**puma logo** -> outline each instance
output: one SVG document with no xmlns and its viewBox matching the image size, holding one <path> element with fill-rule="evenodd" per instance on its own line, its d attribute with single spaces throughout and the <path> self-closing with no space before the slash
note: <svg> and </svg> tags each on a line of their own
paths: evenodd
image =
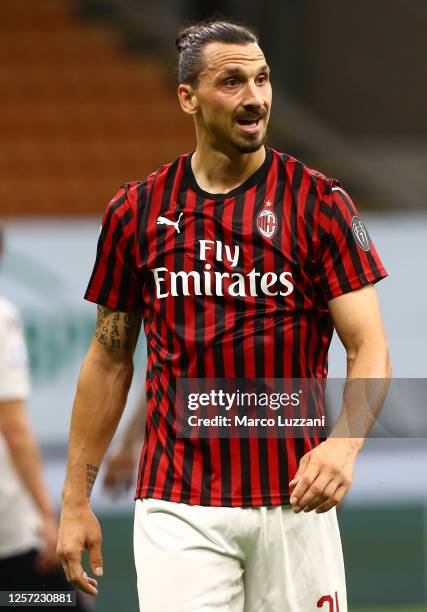
<svg viewBox="0 0 427 612">
<path fill-rule="evenodd" d="M 176 231 L 180 233 L 179 223 L 181 218 L 183 214 L 183 212 L 182 211 L 179 215 L 178 220 L 175 222 L 167 218 L 162 216 L 158 216 L 157 219 L 157 224 L 164 224 L 174 226 Z"/>
</svg>

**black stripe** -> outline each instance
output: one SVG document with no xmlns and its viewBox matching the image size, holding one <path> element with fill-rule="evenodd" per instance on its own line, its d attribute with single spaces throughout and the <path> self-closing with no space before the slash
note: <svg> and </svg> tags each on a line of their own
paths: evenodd
<svg viewBox="0 0 427 612">
<path fill-rule="evenodd" d="M 246 305 L 243 299 L 238 302 L 238 309 L 237 306 L 237 300 L 234 301 L 235 321 L 234 325 L 233 338 L 234 370 L 236 379 L 245 379 L 245 356 L 243 343 Z M 242 500 L 250 500 L 252 497 L 251 484 L 251 462 L 249 441 L 247 438 L 239 437 L 240 453 L 240 464 L 241 492 Z M 244 212 L 245 193 L 241 193 L 236 198 L 233 211 L 232 220 L 232 240 L 233 244 L 241 244 L 242 230 L 242 220 Z M 250 501 L 247 505 L 251 505 Z"/>
<path fill-rule="evenodd" d="M 136 232 L 138 243 L 138 250 L 141 256 L 142 265 L 143 271 L 146 266 L 148 254 L 148 245 L 146 237 L 146 232 L 152 195 L 155 182 L 153 183 L 149 194 L 147 193 L 148 187 L 148 181 L 138 184 L 136 191 L 136 222 L 137 232 Z"/>
<path fill-rule="evenodd" d="M 264 379 L 265 375 L 264 327 L 264 319 L 266 308 L 266 296 L 261 292 L 256 298 L 256 304 L 257 314 L 254 318 L 254 348 L 255 374 L 256 378 Z M 258 268 L 262 275 L 263 271 L 264 255 L 264 250 L 269 247 L 265 243 L 263 238 L 258 231 L 253 231 L 253 241 L 252 245 L 253 253 L 253 262 Z M 255 219 L 264 206 L 266 190 L 266 177 L 261 184 L 257 186 L 254 207 L 254 217 Z"/>
<path fill-rule="evenodd" d="M 286 223 L 284 218 L 285 212 L 285 207 L 284 202 L 287 179 L 287 172 L 282 160 L 283 159 L 279 159 L 278 164 L 277 180 L 274 209 L 278 219 L 278 229 L 273 237 L 274 264 L 275 271 L 279 274 L 283 271 L 287 271 L 288 262 L 282 250 L 282 236 L 285 232 Z M 286 298 L 276 300 L 276 305 L 277 309 L 275 317 L 274 338 L 274 378 L 282 378 L 284 375 L 284 338 L 283 327 L 286 314 L 285 302 Z"/>
<path fill-rule="evenodd" d="M 314 277 L 316 269 L 315 256 L 313 246 L 314 227 L 315 219 L 316 205 L 318 200 L 317 189 L 317 183 L 314 177 L 311 177 L 310 187 L 307 194 L 304 213 L 305 227 L 305 234 L 307 247 L 307 251 L 303 266 L 305 274 L 309 280 L 304 287 L 305 295 L 313 304 L 315 299 L 314 288 L 311 279 Z"/>
<path fill-rule="evenodd" d="M 300 316 L 304 305 L 304 298 L 299 288 L 302 282 L 300 271 L 300 263 L 298 237 L 298 199 L 303 177 L 303 167 L 299 162 L 295 166 L 292 181 L 292 203 L 290 217 L 291 239 L 291 259 L 294 265 L 293 271 L 295 308 L 292 314 L 293 344 L 292 342 L 292 378 L 301 378 Z M 297 465 L 304 452 L 304 441 L 301 437 L 294 440 L 296 459 Z"/>
<path fill-rule="evenodd" d="M 302 284 L 302 280 L 300 270 L 300 260 L 298 236 L 298 199 L 303 177 L 303 167 L 300 163 L 295 166 L 292 182 L 292 203 L 290 215 L 291 241 L 291 258 L 294 265 L 293 273 L 294 283 L 294 289 L 293 294 L 295 301 L 295 310 L 292 316 L 293 341 L 292 352 L 292 378 L 298 378 L 301 376 L 300 345 L 300 334 L 299 317 L 304 305 L 304 297 L 299 288 Z"/>
<path fill-rule="evenodd" d="M 326 202 L 324 200 L 320 200 L 320 212 L 328 218 L 328 219 L 332 219 L 333 215 L 333 211 L 331 206 Z"/>
<path fill-rule="evenodd" d="M 245 378 L 245 356 L 243 342 L 246 306 L 244 298 L 239 300 L 237 298 L 234 300 L 235 316 L 235 322 L 233 336 L 233 346 L 235 373 L 236 378 Z M 233 244 L 242 244 L 242 221 L 244 212 L 245 192 L 236 197 L 232 218 L 232 238 Z"/>
<path fill-rule="evenodd" d="M 256 300 L 257 315 L 254 319 L 254 347 L 255 375 L 261 382 L 261 389 L 265 392 L 265 352 L 264 341 L 265 337 L 264 330 L 266 306 L 266 297 L 261 291 Z M 268 438 L 257 438 L 260 480 L 260 486 L 263 505 L 271 505 L 268 451 Z M 258 264 L 258 268 L 262 275 L 264 271 L 264 253 L 269 247 L 256 229 L 253 233 L 253 257 L 254 265 Z M 264 206 L 266 197 L 267 175 L 262 182 L 257 187 L 255 199 L 254 214 L 255 219 Z M 272 172 L 271 165 L 268 172 Z"/>
<path fill-rule="evenodd" d="M 189 357 L 185 341 L 186 336 L 185 321 L 185 309 L 187 301 L 189 297 L 184 296 L 183 293 L 178 291 L 178 295 L 173 297 L 174 317 L 174 326 L 175 338 L 179 345 L 179 353 L 180 375 L 183 377 L 188 377 Z M 185 223 L 181 222 L 180 227 L 180 233 L 175 232 L 174 249 L 174 270 L 179 271 L 184 270 L 184 255 L 185 233 Z M 185 207 L 186 201 L 186 190 L 184 182 L 182 180 L 178 192 L 178 205 L 174 214 L 176 221 Z M 191 280 L 189 280 L 190 294 L 191 292 Z"/>
<path fill-rule="evenodd" d="M 173 298 L 174 318 L 174 336 L 179 346 L 180 377 L 188 377 L 188 366 L 189 360 L 185 344 L 185 298 L 182 294 Z M 184 270 L 184 250 L 182 246 L 185 241 L 185 225 L 182 221 L 180 224 L 180 233 L 175 232 L 174 237 L 174 270 Z M 170 459 L 167 470 L 164 486 L 164 492 L 169 492 L 169 497 L 172 490 L 175 467 L 173 461 L 174 434 L 172 430 L 168 433 L 167 444 L 170 448 Z M 174 212 L 175 220 L 178 220 L 179 214 L 182 212 L 186 202 L 186 192 L 182 179 L 177 192 L 177 205 Z M 184 445 L 184 456 L 188 456 L 189 452 L 186 448 L 192 446 L 191 440 L 183 438 L 179 443 Z M 176 414 L 175 401 L 169 405 L 168 415 Z M 174 352 L 173 344 L 168 343 L 168 351 L 170 355 Z M 191 470 L 190 474 L 184 476 L 184 481 L 189 478 L 191 479 Z M 186 469 L 186 462 L 184 458 L 184 472 Z M 173 336 L 170 334 L 170 341 L 173 342 Z M 192 464 L 192 450 L 191 452 L 191 466 Z"/>
<path fill-rule="evenodd" d="M 122 269 L 122 274 L 119 289 L 119 298 L 117 306 L 117 310 L 126 310 L 128 307 L 129 296 L 136 297 L 135 310 L 140 309 L 141 307 L 141 292 L 140 277 L 135 274 L 126 262 L 131 262 L 133 256 L 133 252 L 135 237 L 133 233 L 132 233 L 127 240 L 124 252 L 124 259 L 125 263 Z"/>
<path fill-rule="evenodd" d="M 324 291 L 320 293 L 321 302 L 324 302 L 324 307 L 327 308 L 327 301 L 331 299 L 333 295 L 329 287 L 329 280 L 324 266 L 322 260 L 322 255 L 321 255 L 318 262 L 318 267 L 321 287 Z M 323 254 L 328 247 L 328 243 L 330 234 L 320 225 L 318 227 L 318 232 L 319 240 L 321 244 L 321 253 Z"/>
<path fill-rule="evenodd" d="M 116 266 L 116 258 L 117 250 L 125 229 L 132 220 L 132 212 L 129 208 L 118 220 L 117 226 L 115 228 L 112 233 L 111 249 L 107 259 L 105 277 L 99 293 L 105 296 L 109 296 L 113 285 L 114 274 Z M 126 266 L 126 261 L 124 259 L 123 266 Z"/>
<path fill-rule="evenodd" d="M 286 226 L 284 216 L 285 207 L 284 203 L 287 180 L 287 173 L 282 155 L 278 165 L 276 193 L 275 200 L 275 209 L 279 222 L 278 230 L 273 238 L 274 258 L 275 271 L 286 271 L 288 262 L 282 250 L 282 242 L 281 238 Z M 280 379 L 284 377 L 284 322 L 287 315 L 285 305 L 286 297 L 280 301 L 280 306 L 275 317 L 274 340 L 274 377 Z M 289 478 L 288 473 L 288 455 L 286 445 L 286 437 L 282 436 L 277 438 L 278 475 L 280 491 L 286 492 L 288 489 Z"/>
<path fill-rule="evenodd" d="M 329 238 L 329 246 L 330 256 L 332 260 L 333 264 L 333 268 L 336 274 L 341 290 L 344 292 L 348 291 L 351 287 L 349 281 L 342 259 L 340 250 L 338 245 L 332 233 Z"/>
<path fill-rule="evenodd" d="M 226 300 L 224 296 L 216 296 L 214 301 L 215 311 L 215 338 L 212 346 L 215 378 L 220 378 L 224 379 L 226 375 L 224 366 L 223 349 L 223 340 L 226 320 L 225 315 L 225 310 Z M 221 465 L 221 501 L 222 505 L 226 505 L 226 500 L 231 499 L 231 463 L 230 442 L 224 430 L 219 441 Z M 219 203 L 215 200 L 214 209 L 215 239 L 219 241 L 225 246 L 224 238 L 223 223 L 225 200 Z M 223 272 L 225 267 L 223 262 L 221 262 L 221 272 Z"/>
<path fill-rule="evenodd" d="M 95 263 L 92 272 L 87 288 L 86 293 L 91 289 L 94 278 L 97 274 L 100 263 L 103 257 L 104 248 L 105 240 L 108 235 L 110 225 L 111 221 L 114 216 L 116 212 L 123 204 L 127 198 L 127 194 L 125 193 L 116 200 L 109 208 L 104 222 L 102 225 L 101 231 L 98 239 Z"/>
<path fill-rule="evenodd" d="M 164 401 L 168 401 L 168 408 L 165 419 L 166 428 L 168 429 L 166 445 L 173 441 L 173 432 L 172 425 L 174 421 L 174 407 L 175 387 L 174 381 L 169 380 L 167 389 L 162 389 L 160 385 L 157 390 L 156 405 L 157 409 L 153 411 L 152 416 L 155 426 L 159 416 L 158 408 Z M 163 447 L 156 432 L 156 438 L 157 438 L 150 469 L 149 480 L 146 496 L 151 497 L 156 486 L 158 466 L 162 453 L 167 451 Z M 177 160 L 167 168 L 160 209 L 160 213 L 165 211 L 169 206 L 172 188 L 179 160 Z M 156 245 L 156 266 L 163 266 L 164 254 L 164 248 L 165 232 L 161 232 L 162 226 L 157 226 Z M 161 300 L 160 303 L 159 315 L 156 321 L 156 327 L 160 330 L 162 321 L 165 317 L 165 300 Z M 170 351 L 171 348 L 171 335 L 168 329 L 167 340 L 167 344 Z M 162 496 L 165 500 L 170 496 L 170 492 L 164 490 Z M 156 186 L 157 182 L 152 187 L 149 198 L 150 202 Z"/>
</svg>

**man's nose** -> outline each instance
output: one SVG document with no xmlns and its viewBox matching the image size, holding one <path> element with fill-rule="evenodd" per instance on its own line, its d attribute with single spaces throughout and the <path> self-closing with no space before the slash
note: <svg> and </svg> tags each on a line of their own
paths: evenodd
<svg viewBox="0 0 427 612">
<path fill-rule="evenodd" d="M 258 110 L 264 107 L 264 99 L 262 95 L 262 92 L 255 82 L 249 80 L 246 85 L 243 106 L 249 110 L 248 107 L 252 107 Z"/>
</svg>

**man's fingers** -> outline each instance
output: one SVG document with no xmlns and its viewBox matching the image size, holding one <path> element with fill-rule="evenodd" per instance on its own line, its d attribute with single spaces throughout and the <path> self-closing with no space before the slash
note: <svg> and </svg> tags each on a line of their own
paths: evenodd
<svg viewBox="0 0 427 612">
<path fill-rule="evenodd" d="M 310 460 L 310 459 L 309 455 L 304 455 L 300 460 L 298 469 L 293 479 L 291 480 L 289 484 L 291 488 L 295 487 L 298 482 L 300 478 L 302 473 L 305 471 L 309 464 Z"/>
<path fill-rule="evenodd" d="M 93 573 L 97 576 L 103 576 L 103 560 L 101 546 L 101 539 L 95 541 L 88 546 L 89 560 L 90 566 Z"/>
<path fill-rule="evenodd" d="M 309 506 L 304 509 L 305 512 L 309 512 L 321 506 L 325 503 L 330 500 L 339 487 L 339 483 L 336 479 L 331 479 L 324 488 L 322 494 L 317 497 Z"/>
<path fill-rule="evenodd" d="M 70 582 L 71 578 L 67 559 L 59 545 L 57 547 L 57 554 L 60 559 L 64 572 L 67 581 Z"/>
<path fill-rule="evenodd" d="M 325 474 L 320 473 L 303 495 L 298 498 L 297 505 L 303 510 L 312 505 L 316 499 L 324 496 L 325 489 L 328 485 L 328 483 L 332 480 L 333 476 L 330 474 L 325 473 Z"/>
<path fill-rule="evenodd" d="M 69 582 L 71 582 L 71 578 L 69 569 L 67 561 L 62 560 L 62 565 L 66 579 Z"/>
<path fill-rule="evenodd" d="M 303 496 L 307 490 L 318 476 L 319 470 L 312 462 L 310 465 L 300 477 L 296 486 L 291 496 L 290 501 L 293 506 L 298 510 L 300 509 L 299 501 Z"/>
<path fill-rule="evenodd" d="M 86 572 L 82 572 L 84 577 L 91 586 L 93 586 L 98 592 L 98 585 L 97 580 L 93 578 L 88 576 Z"/>
<path fill-rule="evenodd" d="M 315 512 L 320 514 L 328 511 L 338 504 L 339 504 L 342 499 L 347 491 L 347 487 L 343 485 L 340 485 L 331 496 L 329 496 L 328 500 L 316 508 Z"/>
<path fill-rule="evenodd" d="M 89 578 L 86 573 L 83 569 L 81 562 L 81 554 L 75 554 L 75 553 L 71 556 L 67 554 L 68 561 L 68 565 L 71 582 L 79 589 L 89 594 L 94 596 L 98 595 L 97 584 L 96 580 Z"/>
<path fill-rule="evenodd" d="M 309 505 L 304 508 L 304 513 L 307 513 L 312 511 L 319 507 L 327 501 L 327 499 L 325 495 L 324 494 L 319 496 L 318 496 L 312 501 L 310 505 Z"/>
</svg>

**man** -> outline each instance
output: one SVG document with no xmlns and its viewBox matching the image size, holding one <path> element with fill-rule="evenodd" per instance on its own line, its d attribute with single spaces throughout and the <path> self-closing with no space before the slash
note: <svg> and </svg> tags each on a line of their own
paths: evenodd
<svg viewBox="0 0 427 612">
<path fill-rule="evenodd" d="M 54 504 L 44 481 L 39 450 L 28 420 L 26 406 L 30 386 L 27 359 L 27 351 L 20 316 L 15 306 L 5 299 L 0 297 L 0 512 L 0 590 L 15 591 L 36 590 L 55 591 L 74 590 L 65 580 L 56 550 L 57 542 L 57 522 Z M 82 600 L 82 594 L 78 594 L 76 609 L 82 611 L 87 609 Z M 0 225 L 0 260 L 3 253 L 3 232 Z"/>
<path fill-rule="evenodd" d="M 342 612 L 347 609 L 343 562 L 335 508 L 350 487 L 355 460 L 364 439 L 332 435 L 321 444 L 315 436 L 300 438 L 200 438 L 180 436 L 177 391 L 182 379 L 324 379 L 327 374 L 327 354 L 334 325 L 347 351 L 349 378 L 386 378 L 390 372 L 387 344 L 373 283 L 387 275 L 350 198 L 337 182 L 264 145 L 272 98 L 268 65 L 255 35 L 249 29 L 227 22 L 206 22 L 188 28 L 178 36 L 178 95 L 182 109 L 194 119 L 197 141 L 196 150 L 159 169 L 144 181 L 126 184 L 111 202 L 104 217 L 95 265 L 85 297 L 98 304 L 98 323 L 80 375 L 71 426 L 68 469 L 64 487 L 58 551 L 69 579 L 88 593 L 97 595 L 97 581 L 84 573 L 80 552 L 88 547 L 92 572 L 102 576 L 101 533 L 88 500 L 100 463 L 122 413 L 132 375 L 132 356 L 142 316 L 148 349 L 147 388 L 147 423 L 136 494 L 134 543 L 140 605 L 144 612 L 237 611 L 253 612 L 304 611 L 324 607 Z"/>
</svg>

